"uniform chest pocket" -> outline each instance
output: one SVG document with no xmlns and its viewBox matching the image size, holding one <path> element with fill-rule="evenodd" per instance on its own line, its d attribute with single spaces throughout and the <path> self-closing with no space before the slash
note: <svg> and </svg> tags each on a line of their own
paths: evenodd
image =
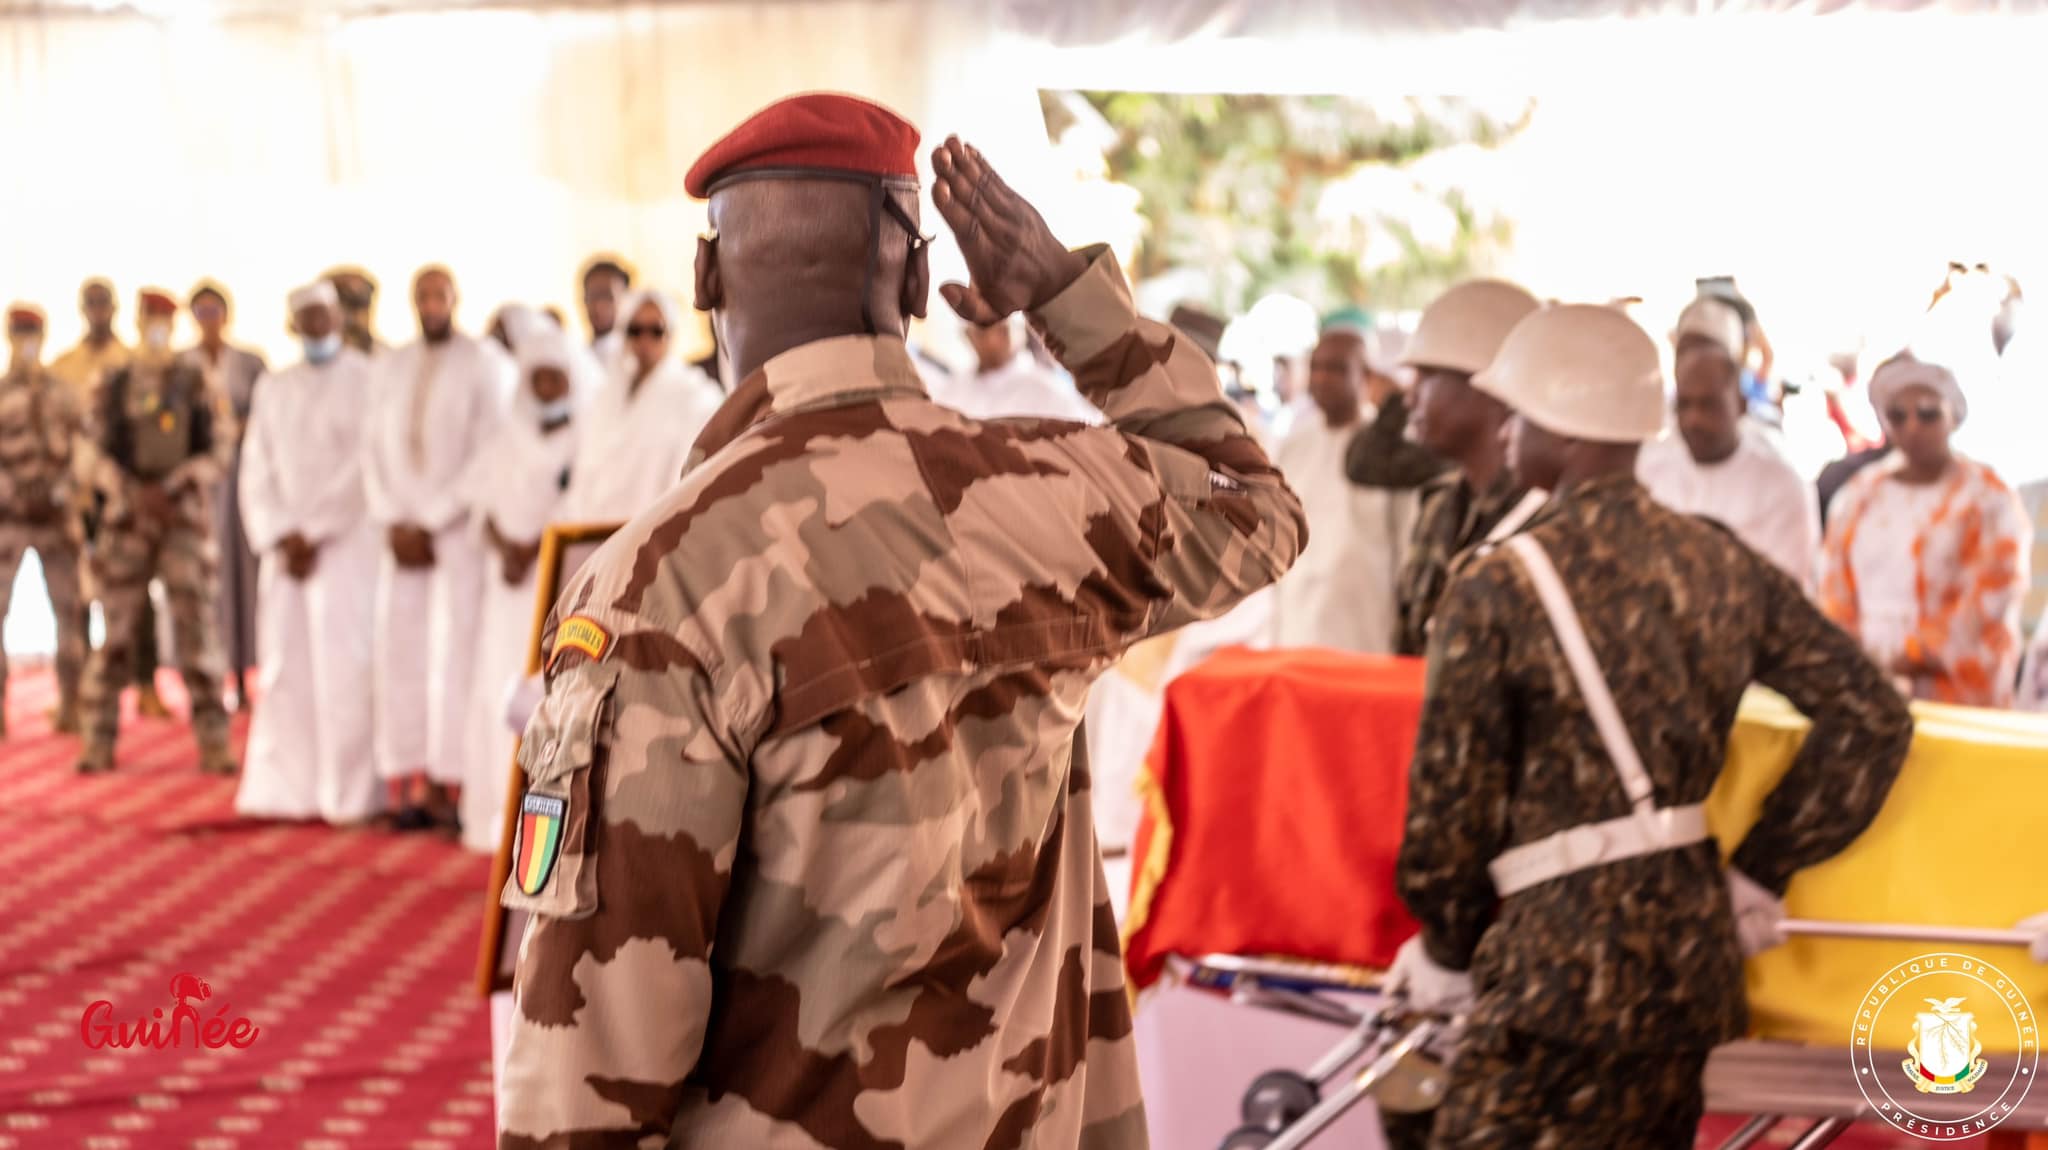
<svg viewBox="0 0 2048 1150">
<path fill-rule="evenodd" d="M 614 676 L 570 675 L 553 684 L 531 720 L 516 755 L 527 785 L 519 800 L 511 869 L 500 898 L 503 906 L 547 917 L 570 919 L 586 917 L 598 908 L 597 853 L 601 846 L 602 744 L 608 733 Z"/>
</svg>

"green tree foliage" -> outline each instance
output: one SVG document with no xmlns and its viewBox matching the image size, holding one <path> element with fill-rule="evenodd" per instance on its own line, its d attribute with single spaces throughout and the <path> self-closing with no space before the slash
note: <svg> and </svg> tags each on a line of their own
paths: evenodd
<svg viewBox="0 0 2048 1150">
<path fill-rule="evenodd" d="M 1459 188 L 1434 186 L 1416 162 L 1453 145 L 1492 148 L 1527 123 L 1528 105 L 1507 116 L 1466 102 L 1432 97 L 1380 102 L 1333 96 L 1189 95 L 1097 92 L 1045 95 L 1042 102 L 1053 138 L 1078 125 L 1109 142 L 1104 157 L 1110 178 L 1137 190 L 1147 226 L 1134 271 L 1141 281 L 1173 269 L 1195 269 L 1210 286 L 1206 306 L 1237 315 L 1263 294 L 1285 290 L 1325 310 L 1352 303 L 1371 308 L 1418 307 L 1450 283 L 1485 268 L 1492 254 L 1512 239 L 1509 222 L 1476 211 Z M 1342 182 L 1352 193 L 1326 201 L 1326 190 Z"/>
</svg>

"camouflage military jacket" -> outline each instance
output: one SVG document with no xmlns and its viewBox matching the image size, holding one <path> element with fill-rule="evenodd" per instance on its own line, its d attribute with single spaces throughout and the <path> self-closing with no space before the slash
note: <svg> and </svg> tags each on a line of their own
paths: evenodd
<svg viewBox="0 0 2048 1150">
<path fill-rule="evenodd" d="M 172 495 L 179 519 L 191 527 L 211 523 L 213 491 L 232 465 L 239 432 L 231 405 L 199 370 L 173 360 L 152 361 L 138 358 L 106 379 L 96 398 L 92 422 L 94 489 L 106 498 L 106 522 L 119 525 L 137 516 L 132 489 L 143 481 L 160 484 Z"/>
<path fill-rule="evenodd" d="M 82 416 L 71 390 L 42 368 L 10 371 L 0 378 L 0 519 L 54 519 L 68 488 L 74 438 L 81 432 Z"/>
<path fill-rule="evenodd" d="M 1421 492 L 1421 505 L 1412 535 L 1409 553 L 1396 582 L 1398 620 L 1395 653 L 1420 656 L 1427 650 L 1429 623 L 1452 577 L 1455 560 L 1482 541 L 1519 502 L 1527 490 L 1516 484 L 1505 466 L 1485 491 L 1477 491 L 1458 469 L 1428 480 Z"/>
<path fill-rule="evenodd" d="M 608 541 L 566 588 L 548 627 L 549 684 L 521 749 L 528 780 L 505 904 L 530 911 L 501 1105 L 501 1147 L 683 1146 L 780 1150 L 1141 1148 L 1147 1142 L 1116 928 L 1099 864 L 1079 724 L 1089 684 L 1133 641 L 1224 610 L 1285 571 L 1305 540 L 1299 505 L 1243 425 L 1203 354 L 1173 330 L 1136 318 L 1115 260 L 1098 252 L 1087 272 L 1034 317 L 1109 427 L 1050 421 L 977 423 L 931 402 L 901 340 L 851 337 L 814 342 L 777 357 L 743 383 L 699 446 L 706 457 L 667 497 Z"/>
<path fill-rule="evenodd" d="M 1436 962 L 1472 972 L 1480 997 L 1476 1020 L 1566 1042 L 1627 1048 L 1711 1044 L 1740 1035 L 1746 1025 L 1741 963 L 1713 842 L 1581 870 L 1498 901 L 1486 865 L 1503 850 L 1584 823 L 1625 816 L 1631 808 L 1520 562 L 1502 549 L 1478 558 L 1456 579 L 1438 612 L 1396 882 Z M 1754 679 L 1786 695 L 1813 723 L 1806 742 L 1731 861 L 1753 879 L 1782 894 L 1793 873 L 1842 851 L 1876 815 L 1904 758 L 1912 727 L 1904 702 L 1852 638 L 1824 618 L 1789 578 L 1716 525 L 1660 507 L 1631 476 L 1583 482 L 1552 502 L 1524 531 L 1547 551 L 1574 605 L 1662 807 L 1704 801 L 1720 772 L 1741 694 Z"/>
</svg>

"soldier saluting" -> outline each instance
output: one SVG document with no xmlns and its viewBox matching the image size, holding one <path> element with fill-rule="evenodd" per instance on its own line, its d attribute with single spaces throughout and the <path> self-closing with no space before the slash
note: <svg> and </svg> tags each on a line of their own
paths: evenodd
<svg viewBox="0 0 2048 1150">
<path fill-rule="evenodd" d="M 1100 867 L 1078 726 L 1089 685 L 1133 641 L 1224 610 L 1284 572 L 1304 542 L 1300 507 L 1223 394 L 1212 364 L 1175 330 L 1137 318 L 1117 262 L 1103 250 L 1068 251 L 973 150 L 952 139 L 934 153 L 934 201 L 957 236 L 974 282 L 943 289 L 961 316 L 982 326 L 1026 310 L 1108 423 L 977 422 L 930 401 L 902 338 L 928 294 L 910 123 L 866 101 L 814 93 L 770 106 L 712 148 L 687 176 L 715 227 L 697 253 L 697 306 L 711 311 L 739 386 L 697 443 L 701 463 L 582 567 L 555 608 L 547 692 L 521 747 L 528 781 L 505 903 L 530 912 L 503 1090 L 501 1147 L 667 1145 L 797 1148 L 1144 1147 L 1146 1134 L 1115 924 Z"/>
<path fill-rule="evenodd" d="M 1717 525 L 1661 508 L 1633 478 L 1637 446 L 1659 434 L 1665 399 L 1652 340 L 1616 309 L 1563 305 L 1523 319 L 1475 385 L 1512 408 L 1507 455 L 1520 483 L 1556 493 L 1524 532 L 1469 564 L 1438 611 L 1396 882 L 1423 930 L 1397 957 L 1394 975 L 1418 1006 L 1470 1011 L 1470 1022 L 1430 1144 L 1439 1147 L 1690 1147 L 1703 1105 L 1701 1074 L 1710 1048 L 1746 1030 L 1741 955 L 1779 942 L 1780 897 L 1794 872 L 1840 852 L 1877 814 L 1907 750 L 1912 725 L 1904 703 L 1852 639 L 1825 619 L 1789 578 Z M 1724 872 L 1701 807 L 1721 770 L 1740 696 L 1752 680 L 1778 690 L 1813 721 L 1804 746 Z"/>
</svg>

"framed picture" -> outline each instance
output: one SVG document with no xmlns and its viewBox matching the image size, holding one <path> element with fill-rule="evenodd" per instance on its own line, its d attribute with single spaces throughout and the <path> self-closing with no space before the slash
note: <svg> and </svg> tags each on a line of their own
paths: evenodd
<svg viewBox="0 0 2048 1150">
<path fill-rule="evenodd" d="M 510 873 L 519 806 L 527 782 L 518 762 L 515 742 L 500 839 L 485 896 L 484 918 L 477 969 L 477 987 L 484 996 L 510 989 L 524 920 L 524 912 L 509 912 L 500 905 L 500 893 Z M 550 609 L 575 573 L 622 524 L 549 526 L 544 534 L 537 563 L 536 601 L 528 649 L 527 675 L 540 674 L 546 657 L 540 645 Z"/>
</svg>

